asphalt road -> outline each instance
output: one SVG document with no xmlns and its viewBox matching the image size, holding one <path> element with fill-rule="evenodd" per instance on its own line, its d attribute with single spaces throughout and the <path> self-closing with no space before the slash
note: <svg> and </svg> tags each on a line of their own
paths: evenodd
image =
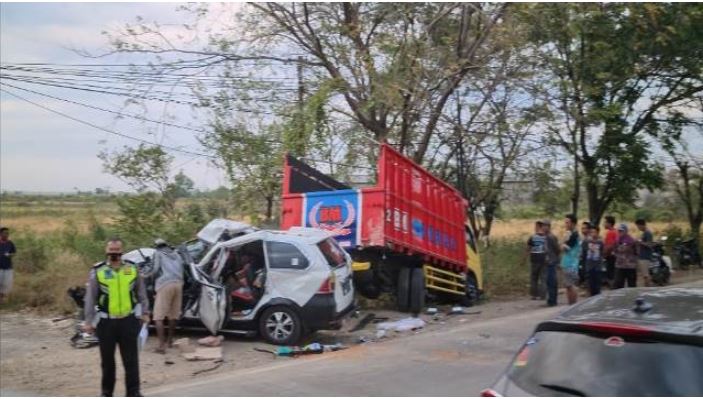
<svg viewBox="0 0 703 399">
<path fill-rule="evenodd" d="M 365 344 L 339 352 L 298 359 L 280 359 L 274 364 L 153 389 L 145 392 L 147 396 L 399 396 L 475 396 L 494 381 L 539 321 L 554 316 L 563 307 L 541 309 L 517 315 L 473 323 L 469 321 L 451 329 L 434 332 L 421 332 L 386 342 Z"/>
</svg>

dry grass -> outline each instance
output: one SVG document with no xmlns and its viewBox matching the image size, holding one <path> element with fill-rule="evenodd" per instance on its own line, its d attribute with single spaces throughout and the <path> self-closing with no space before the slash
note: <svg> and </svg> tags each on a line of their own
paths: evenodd
<svg viewBox="0 0 703 399">
<path fill-rule="evenodd" d="M 9 307 L 23 307 L 27 306 L 45 311 L 58 311 L 64 313 L 68 313 L 75 310 L 75 305 L 67 294 L 67 289 L 74 286 L 82 286 L 86 283 L 91 262 L 72 251 L 64 250 L 58 252 L 50 261 L 46 269 L 30 273 L 16 272 L 13 290 L 9 298 Z"/>
</svg>

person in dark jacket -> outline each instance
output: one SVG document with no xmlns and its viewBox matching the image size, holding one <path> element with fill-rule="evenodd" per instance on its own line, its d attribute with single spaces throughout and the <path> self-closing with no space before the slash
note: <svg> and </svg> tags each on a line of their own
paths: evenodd
<svg viewBox="0 0 703 399">
<path fill-rule="evenodd" d="M 556 306 L 557 304 L 558 285 L 557 276 L 557 270 L 560 260 L 561 249 L 558 238 L 551 232 L 551 221 L 545 218 L 542 222 L 546 239 L 546 255 L 547 275 L 546 279 L 547 291 L 547 306 Z"/>
<path fill-rule="evenodd" d="M 588 287 L 590 296 L 598 295 L 601 291 L 602 279 L 602 272 L 604 265 L 604 243 L 599 234 L 599 228 L 596 224 L 590 227 L 590 236 L 582 243 L 582 257 L 584 260 L 586 279 L 588 282 Z"/>
<path fill-rule="evenodd" d="M 6 227 L 0 227 L 0 304 L 4 303 L 12 288 L 13 278 L 12 258 L 16 252 L 16 248 L 13 242 L 9 238 L 9 229 Z"/>
<path fill-rule="evenodd" d="M 527 240 L 526 257 L 529 256 L 530 264 L 530 295 L 532 300 L 545 299 L 546 283 L 546 242 L 547 238 L 544 232 L 542 221 L 535 222 L 535 233 Z"/>
</svg>

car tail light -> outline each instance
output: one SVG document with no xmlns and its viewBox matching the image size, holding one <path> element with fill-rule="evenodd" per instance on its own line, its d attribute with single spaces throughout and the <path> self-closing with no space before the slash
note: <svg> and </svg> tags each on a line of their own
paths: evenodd
<svg viewBox="0 0 703 399">
<path fill-rule="evenodd" d="M 480 392 L 480 396 L 483 397 L 502 397 L 502 395 L 492 389 L 485 389 Z"/>
<path fill-rule="evenodd" d="M 584 323 L 579 323 L 580 327 L 593 331 L 609 333 L 628 336 L 640 336 L 652 334 L 652 330 L 648 328 L 640 326 L 628 324 L 622 324 L 606 322 L 586 322 Z"/>
<path fill-rule="evenodd" d="M 317 293 L 318 294 L 334 294 L 335 278 L 333 274 L 332 273 L 328 278 L 324 280 Z"/>
</svg>

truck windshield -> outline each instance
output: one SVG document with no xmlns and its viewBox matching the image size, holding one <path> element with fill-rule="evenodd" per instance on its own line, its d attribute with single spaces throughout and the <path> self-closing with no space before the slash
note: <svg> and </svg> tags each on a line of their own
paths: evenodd
<svg viewBox="0 0 703 399">
<path fill-rule="evenodd" d="M 607 337 L 565 332 L 541 331 L 531 337 L 515 359 L 508 374 L 509 379 L 520 388 L 535 395 L 558 396 L 565 394 L 575 396 L 696 396 L 703 392 L 703 379 L 700 374 L 703 369 L 703 347 L 645 340 L 632 340 L 626 337 Z"/>
<path fill-rule="evenodd" d="M 333 238 L 329 238 L 317 244 L 320 250 L 324 256 L 331 268 L 335 268 L 344 265 L 346 261 L 346 258 L 344 252 Z"/>
</svg>

